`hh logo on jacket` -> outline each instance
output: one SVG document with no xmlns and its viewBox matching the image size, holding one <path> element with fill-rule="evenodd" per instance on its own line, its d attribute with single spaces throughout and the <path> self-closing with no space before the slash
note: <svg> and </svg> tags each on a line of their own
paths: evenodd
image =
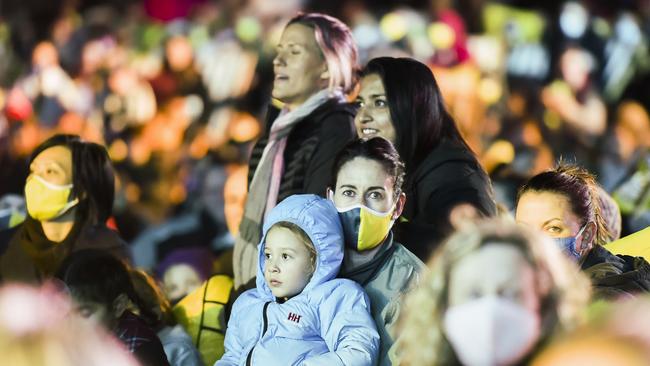
<svg viewBox="0 0 650 366">
<path fill-rule="evenodd" d="M 299 323 L 301 318 L 301 315 L 296 314 L 291 312 L 290 311 L 287 319 L 290 321 L 297 323 Z"/>
</svg>

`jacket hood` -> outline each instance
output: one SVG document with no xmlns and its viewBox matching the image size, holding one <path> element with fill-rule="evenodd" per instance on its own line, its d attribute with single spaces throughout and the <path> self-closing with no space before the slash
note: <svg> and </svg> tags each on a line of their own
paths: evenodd
<svg viewBox="0 0 650 366">
<path fill-rule="evenodd" d="M 259 256 L 256 282 L 258 294 L 265 298 L 273 298 L 272 292 L 266 283 L 264 277 L 264 251 L 267 233 L 274 224 L 284 221 L 292 223 L 300 227 L 310 238 L 316 250 L 317 255 L 315 271 L 303 292 L 306 292 L 318 285 L 337 277 L 343 258 L 343 244 L 342 229 L 337 210 L 331 201 L 312 194 L 294 195 L 287 198 L 274 207 L 264 222 L 262 239 L 258 247 Z"/>
</svg>

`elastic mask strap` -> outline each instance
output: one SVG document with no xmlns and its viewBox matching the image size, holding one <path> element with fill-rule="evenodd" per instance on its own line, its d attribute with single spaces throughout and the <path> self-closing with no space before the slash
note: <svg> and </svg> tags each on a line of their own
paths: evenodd
<svg viewBox="0 0 650 366">
<path fill-rule="evenodd" d="M 364 209 L 365 209 L 370 212 L 374 215 L 380 217 L 385 217 L 392 214 L 393 213 L 396 206 L 395 202 L 392 207 L 386 212 L 379 212 L 368 207 L 362 204 L 355 204 L 355 205 L 342 208 L 336 207 L 336 208 L 339 213 L 343 213 L 357 208 Z"/>
<path fill-rule="evenodd" d="M 574 237 L 574 246 L 573 250 L 577 253 L 578 252 L 578 248 L 576 248 L 577 238 L 582 235 L 588 224 L 588 223 L 584 225 L 583 226 Z M 581 247 L 582 245 L 582 236 L 581 238 Z"/>
<path fill-rule="evenodd" d="M 57 216 L 60 216 L 64 214 L 73 207 L 77 205 L 79 201 L 78 198 L 75 198 L 75 199 L 67 203 L 62 209 Z"/>
<path fill-rule="evenodd" d="M 41 177 L 37 175 L 32 175 L 33 178 L 38 180 L 41 183 L 47 187 L 53 190 L 64 190 L 73 188 L 73 184 L 63 185 L 58 185 L 47 181 Z"/>
</svg>

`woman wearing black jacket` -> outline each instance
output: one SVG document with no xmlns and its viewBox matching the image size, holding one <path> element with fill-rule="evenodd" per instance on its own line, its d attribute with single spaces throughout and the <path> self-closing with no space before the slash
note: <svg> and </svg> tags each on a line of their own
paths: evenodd
<svg viewBox="0 0 650 366">
<path fill-rule="evenodd" d="M 567 164 L 561 164 L 556 168 L 539 174 L 531 178 L 519 191 L 516 208 L 516 219 L 518 223 L 528 225 L 540 230 L 556 242 L 566 255 L 574 261 L 591 280 L 595 299 L 613 299 L 634 296 L 638 294 L 650 292 L 650 265 L 644 258 L 625 255 L 614 255 L 603 246 L 608 243 L 610 235 L 602 215 L 597 192 L 598 186 L 593 175 L 581 167 Z"/>
<path fill-rule="evenodd" d="M 362 73 L 361 88 L 357 101 L 359 108 L 355 120 L 356 129 L 361 138 L 380 136 L 390 140 L 396 147 L 406 166 L 406 179 L 405 183 L 406 203 L 403 213 L 395 227 L 395 237 L 422 260 L 426 260 L 431 252 L 453 229 L 450 218 L 453 209 L 464 204 L 470 205 L 479 215 L 494 216 L 496 209 L 489 178 L 462 137 L 454 121 L 445 108 L 443 99 L 431 70 L 425 65 L 413 59 L 404 58 L 381 57 L 370 60 Z"/>
<path fill-rule="evenodd" d="M 104 147 L 95 143 L 82 141 L 77 135 L 55 135 L 38 146 L 32 154 L 29 167 L 30 173 L 25 184 L 25 198 L 28 215 L 23 223 L 13 228 L 11 233 L 4 232 L 4 242 L 0 242 L 0 277 L 1 281 L 37 282 L 52 276 L 66 257 L 72 253 L 82 249 L 100 249 L 122 258 L 128 258 L 128 248 L 116 232 L 106 227 L 105 222 L 111 215 L 114 197 L 114 174 L 111 162 Z"/>
<path fill-rule="evenodd" d="M 272 107 L 268 113 L 265 132 L 253 149 L 249 164 L 249 192 L 233 253 L 234 284 L 238 288 L 255 278 L 257 263 L 257 248 L 265 215 L 282 199 L 292 194 L 311 193 L 324 196 L 329 182 L 334 156 L 345 144 L 356 138 L 353 122 L 354 110 L 345 100 L 345 94 L 354 87 L 357 56 L 356 46 L 348 27 L 337 19 L 321 14 L 310 13 L 297 15 L 286 26 L 277 47 L 277 55 L 273 61 L 274 75 L 272 97 L 284 104 L 282 110 Z"/>
</svg>

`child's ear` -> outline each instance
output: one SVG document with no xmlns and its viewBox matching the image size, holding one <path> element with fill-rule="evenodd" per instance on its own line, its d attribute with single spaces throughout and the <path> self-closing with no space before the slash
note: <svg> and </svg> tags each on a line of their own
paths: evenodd
<svg viewBox="0 0 650 366">
<path fill-rule="evenodd" d="M 128 296 L 124 293 L 122 293 L 115 298 L 112 305 L 113 313 L 113 317 L 116 319 L 120 317 L 128 307 L 130 302 Z"/>
</svg>

